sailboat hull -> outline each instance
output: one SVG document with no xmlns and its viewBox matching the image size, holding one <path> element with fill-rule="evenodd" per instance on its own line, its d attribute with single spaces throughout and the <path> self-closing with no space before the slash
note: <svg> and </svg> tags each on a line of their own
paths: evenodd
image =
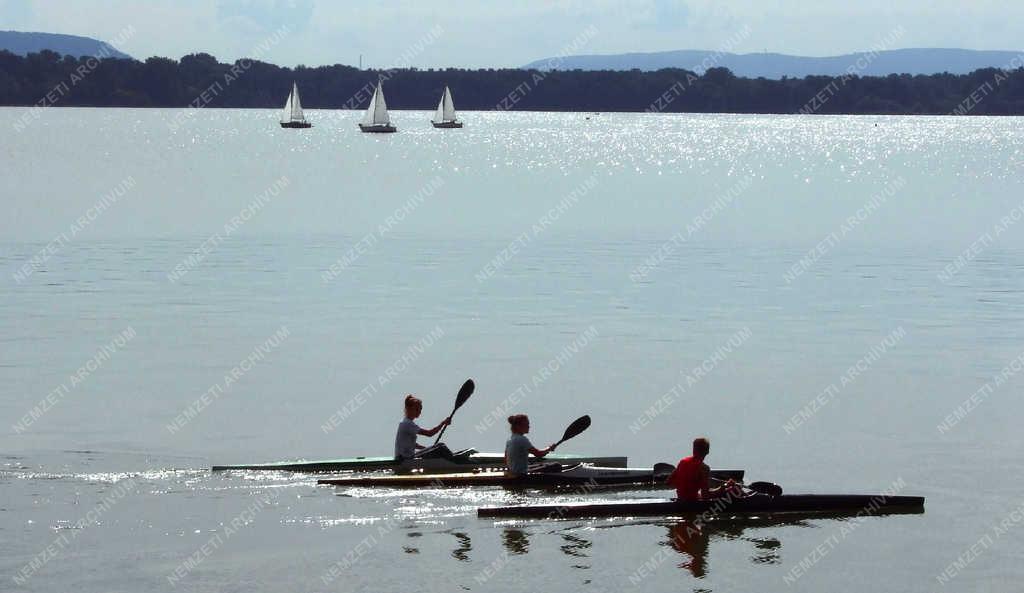
<svg viewBox="0 0 1024 593">
<path fill-rule="evenodd" d="M 396 127 L 392 125 L 376 124 L 363 124 L 358 124 L 361 131 L 367 133 L 393 133 L 397 131 Z"/>
<path fill-rule="evenodd" d="M 441 122 L 435 122 L 431 121 L 434 128 L 450 129 L 457 129 L 463 127 L 463 123 L 455 121 Z"/>
<path fill-rule="evenodd" d="M 311 128 L 312 124 L 308 122 L 280 122 L 280 126 L 283 128 L 302 129 L 307 128 Z"/>
</svg>

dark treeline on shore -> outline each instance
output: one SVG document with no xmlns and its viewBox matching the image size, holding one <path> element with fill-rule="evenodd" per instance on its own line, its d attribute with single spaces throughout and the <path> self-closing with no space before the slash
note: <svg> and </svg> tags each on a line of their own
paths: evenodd
<svg viewBox="0 0 1024 593">
<path fill-rule="evenodd" d="M 712 68 L 702 75 L 676 68 L 657 71 L 542 71 L 513 69 L 464 70 L 460 69 L 429 70 L 407 69 L 372 71 L 341 65 L 289 69 L 257 61 L 243 60 L 224 65 L 208 54 L 192 54 L 178 61 L 156 57 L 145 60 L 76 58 L 47 51 L 21 56 L 0 50 L 0 105 L 277 108 L 282 106 L 293 80 L 298 83 L 305 108 L 364 108 L 369 102 L 372 84 L 383 77 L 389 107 L 400 109 L 434 109 L 445 84 L 451 87 L 459 110 L 635 111 L 757 113 L 1024 115 L 1024 70 L 981 69 L 966 75 L 953 74 L 785 78 L 781 80 L 738 78 L 725 68 Z"/>
</svg>

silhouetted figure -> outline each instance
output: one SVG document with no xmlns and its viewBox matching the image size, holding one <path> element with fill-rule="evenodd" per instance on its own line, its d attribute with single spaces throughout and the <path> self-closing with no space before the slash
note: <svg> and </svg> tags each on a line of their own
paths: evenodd
<svg viewBox="0 0 1024 593">
<path fill-rule="evenodd" d="M 685 501 L 690 501 L 727 496 L 743 497 L 742 491 L 731 478 L 722 486 L 709 488 L 710 468 L 704 461 L 710 451 L 710 441 L 702 436 L 694 439 L 692 446 L 692 455 L 681 459 L 676 468 L 668 478 L 667 483 L 675 487 L 677 492 L 677 499 Z"/>
</svg>

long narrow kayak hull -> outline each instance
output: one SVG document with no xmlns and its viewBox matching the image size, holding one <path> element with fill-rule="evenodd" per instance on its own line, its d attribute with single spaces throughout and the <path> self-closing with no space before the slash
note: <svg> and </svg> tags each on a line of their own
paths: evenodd
<svg viewBox="0 0 1024 593">
<path fill-rule="evenodd" d="M 911 496 L 798 494 L 773 497 L 762 495 L 753 495 L 745 498 L 692 501 L 667 500 L 603 503 L 568 503 L 561 505 L 542 505 L 483 507 L 478 509 L 478 517 L 503 518 L 535 518 L 552 519 L 594 517 L 680 516 L 701 515 L 706 518 L 760 515 L 770 515 L 780 513 L 815 514 L 855 514 L 874 515 L 898 513 L 923 513 L 924 498 Z"/>
<path fill-rule="evenodd" d="M 291 461 L 257 464 L 221 465 L 212 466 L 212 471 L 238 470 L 257 471 L 284 471 L 314 473 L 321 473 L 351 471 L 369 471 L 392 470 L 398 472 L 417 471 L 433 473 L 446 473 L 471 471 L 475 469 L 503 469 L 505 464 L 503 453 L 476 453 L 471 455 L 446 458 L 413 459 L 400 462 L 391 457 L 362 457 L 343 459 L 311 461 Z M 593 456 L 551 453 L 545 457 L 544 461 L 566 464 L 587 463 L 605 467 L 625 467 L 627 463 L 626 456 Z"/>
<path fill-rule="evenodd" d="M 605 485 L 631 485 L 669 488 L 663 483 L 667 475 L 648 468 L 614 468 L 583 465 L 560 472 L 539 472 L 516 478 L 510 478 L 499 472 L 462 473 L 439 475 L 425 475 L 419 474 L 403 475 L 356 476 L 317 480 L 319 484 L 354 487 L 433 488 L 480 486 L 497 486 L 519 488 L 547 488 L 600 486 Z M 732 479 L 742 481 L 744 470 L 712 470 L 712 476 L 723 480 Z"/>
</svg>

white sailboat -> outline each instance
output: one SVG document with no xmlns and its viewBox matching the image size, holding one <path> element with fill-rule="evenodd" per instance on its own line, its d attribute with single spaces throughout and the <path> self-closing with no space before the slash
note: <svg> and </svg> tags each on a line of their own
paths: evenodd
<svg viewBox="0 0 1024 593">
<path fill-rule="evenodd" d="M 280 124 L 284 128 L 309 128 L 313 125 L 305 120 L 297 87 L 297 83 L 293 82 L 293 87 L 286 101 L 282 114 Z"/>
<path fill-rule="evenodd" d="M 388 113 L 386 103 L 382 89 L 382 83 L 379 81 L 369 106 L 359 127 L 362 132 L 379 133 L 389 133 L 396 132 L 397 128 L 391 124 Z"/>
<path fill-rule="evenodd" d="M 449 87 L 446 85 L 441 99 L 439 103 L 434 117 L 431 122 L 435 128 L 463 128 L 463 123 L 457 121 L 453 100 Z"/>
</svg>

